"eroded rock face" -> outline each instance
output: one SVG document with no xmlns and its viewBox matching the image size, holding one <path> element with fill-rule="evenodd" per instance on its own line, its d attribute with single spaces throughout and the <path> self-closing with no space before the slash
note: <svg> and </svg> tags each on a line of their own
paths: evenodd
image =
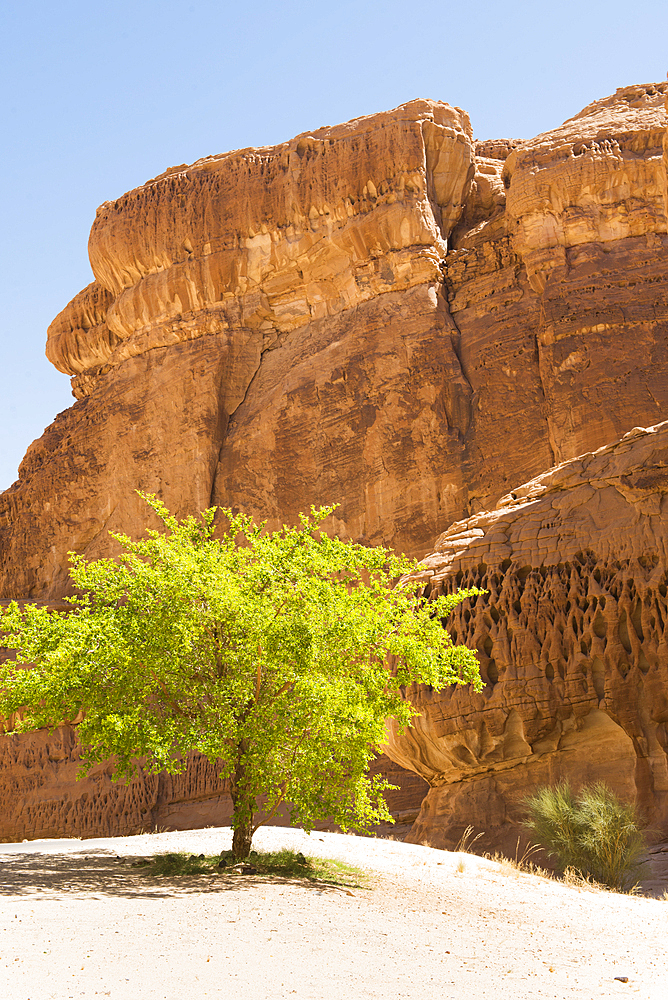
<svg viewBox="0 0 668 1000">
<path fill-rule="evenodd" d="M 56 366 L 72 375 L 77 402 L 29 449 L 17 483 L 4 495 L 0 510 L 2 594 L 57 598 L 67 587 L 67 552 L 73 548 L 96 556 L 109 551 L 108 529 L 143 531 L 148 515 L 132 492 L 137 488 L 158 493 L 172 510 L 184 514 L 217 503 L 243 507 L 275 524 L 292 519 L 313 502 L 344 501 L 337 527 L 351 535 L 422 549 L 434 530 L 424 525 L 426 511 L 460 510 L 462 499 L 442 506 L 438 486 L 452 477 L 440 471 L 443 438 L 454 438 L 454 455 L 461 449 L 447 419 L 465 420 L 467 388 L 452 344 L 454 330 L 442 292 L 440 265 L 473 173 L 474 149 L 467 114 L 439 102 L 417 101 L 390 112 L 303 136 L 277 147 L 233 153 L 177 168 L 99 210 L 91 235 L 90 254 L 97 280 L 71 302 L 50 327 L 47 354 Z M 406 481 L 415 479 L 411 497 L 405 492 Z"/>
<path fill-rule="evenodd" d="M 462 687 L 438 694 L 421 687 L 409 693 L 422 714 L 411 731 L 391 737 L 389 755 L 429 780 L 431 787 L 409 839 L 450 848 L 468 823 L 486 832 L 487 845 L 513 850 L 521 829 L 522 798 L 540 785 L 567 779 L 577 786 L 588 781 L 604 781 L 626 800 L 636 801 L 659 839 L 668 824 L 668 421 L 654 427 L 629 431 L 620 441 L 555 468 L 503 497 L 496 508 L 455 524 L 437 539 L 434 552 L 425 560 L 423 579 L 431 594 L 473 585 L 488 589 L 488 596 L 467 600 L 452 616 L 450 629 L 458 641 L 478 650 L 485 687 L 480 695 Z"/>
<path fill-rule="evenodd" d="M 450 313 L 460 333 L 458 357 L 473 393 L 465 472 L 471 508 L 488 507 L 503 491 L 502 478 L 507 488 L 565 460 L 616 439 L 636 424 L 653 424 L 668 415 L 668 382 L 666 375 L 668 312 L 665 280 L 668 246 L 664 192 L 666 168 L 662 144 L 666 129 L 665 84 L 626 88 L 590 106 L 559 128 L 511 148 L 512 143 L 478 144 L 476 181 L 485 181 L 473 187 L 460 225 L 454 230 L 444 269 Z"/>
<path fill-rule="evenodd" d="M 0 842 L 63 837 L 97 837 L 130 835 L 167 829 L 177 830 L 230 825 L 233 807 L 226 783 L 220 781 L 217 768 L 201 755 L 193 755 L 182 775 L 152 774 L 139 770 L 129 784 L 112 783 L 112 765 L 98 766 L 78 781 L 80 748 L 74 727 L 62 726 L 51 733 L 44 731 L 1 737 L 0 744 Z M 371 773 L 381 773 L 400 788 L 387 794 L 387 801 L 395 821 L 394 825 L 382 824 L 376 830 L 379 835 L 405 836 L 411 829 L 429 785 L 419 776 L 381 754 L 371 767 Z M 283 813 L 272 817 L 272 825 L 289 825 L 289 817 Z M 334 825 L 323 822 L 316 828 L 335 830 Z"/>
<path fill-rule="evenodd" d="M 67 551 L 97 556 L 109 551 L 108 529 L 141 532 L 149 523 L 133 489 L 155 492 L 179 515 L 215 503 L 244 508 L 276 527 L 313 503 L 341 502 L 330 528 L 350 537 L 421 555 L 442 526 L 492 502 L 499 493 L 567 458 L 615 439 L 635 424 L 652 424 L 665 416 L 668 390 L 666 275 L 665 84 L 628 88 L 592 105 L 560 128 L 528 142 L 497 140 L 474 143 L 466 112 L 435 101 L 414 101 L 395 110 L 298 137 L 279 146 L 215 156 L 170 171 L 98 210 L 89 249 L 96 278 L 50 326 L 47 353 L 56 366 L 72 375 L 76 402 L 29 449 L 17 482 L 0 500 L 0 595 L 56 598 L 67 589 Z"/>
<path fill-rule="evenodd" d="M 139 772 L 130 785 L 112 784 L 110 766 L 96 767 L 83 780 L 76 781 L 79 764 L 79 747 L 75 730 L 69 726 L 63 726 L 52 733 L 44 731 L 5 737 L 0 742 L 0 800 L 4 803 L 0 823 L 0 842 L 68 836 L 81 837 L 128 835 L 163 828 L 178 829 L 229 824 L 232 813 L 231 800 L 218 778 L 215 767 L 202 757 L 193 758 L 186 773 L 180 776 L 156 775 Z"/>
<path fill-rule="evenodd" d="M 245 510 L 275 527 L 315 504 L 341 502 L 328 527 L 342 536 L 422 555 L 441 528 L 493 503 L 496 496 L 558 463 L 617 438 L 636 424 L 652 425 L 668 415 L 666 175 L 664 84 L 628 88 L 592 105 L 558 129 L 526 142 L 508 139 L 475 142 L 466 112 L 439 102 L 422 101 L 299 137 L 275 147 L 242 150 L 174 168 L 98 211 L 89 242 L 95 281 L 74 298 L 48 329 L 47 356 L 71 377 L 76 401 L 28 450 L 15 484 L 0 497 L 0 597 L 57 600 L 68 591 L 68 551 L 97 557 L 115 552 L 109 529 L 139 535 L 152 522 L 135 489 L 156 493 L 180 517 L 217 503 Z"/>
<path fill-rule="evenodd" d="M 304 135 L 280 146 L 238 151 L 173 169 L 113 202 L 99 207 L 88 247 L 97 281 L 77 297 L 50 327 L 48 354 L 56 367 L 73 375 L 76 395 L 91 395 L 99 378 L 128 359 L 149 350 L 221 332 L 244 329 L 256 336 L 264 349 L 288 332 L 357 307 L 385 292 L 441 281 L 439 268 L 448 235 L 459 216 L 473 170 L 473 147 L 467 114 L 438 102 L 416 101 L 389 112 Z M 95 309 L 94 302 L 105 302 L 105 311 Z"/>
</svg>

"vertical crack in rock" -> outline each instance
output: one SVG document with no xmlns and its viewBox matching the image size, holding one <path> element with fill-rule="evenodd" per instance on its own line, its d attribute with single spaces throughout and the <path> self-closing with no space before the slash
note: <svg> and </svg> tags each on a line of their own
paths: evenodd
<svg viewBox="0 0 668 1000">
<path fill-rule="evenodd" d="M 474 390 L 464 364 L 461 347 L 462 333 L 450 308 L 451 302 L 452 288 L 448 281 L 447 272 L 447 256 L 443 266 L 443 272 L 442 291 L 445 307 L 449 320 L 452 324 L 451 339 L 453 351 L 457 359 L 462 378 L 464 379 L 470 390 L 471 398 L 474 394 Z M 469 406 L 469 425 L 473 416 L 471 408 Z"/>
<path fill-rule="evenodd" d="M 260 349 L 258 359 L 243 391 L 243 395 L 231 411 L 227 414 L 221 407 L 219 421 L 218 445 L 216 462 L 212 472 L 208 507 L 216 505 L 216 480 L 228 431 L 234 424 L 234 416 L 243 405 L 251 389 L 260 369 L 264 353 L 271 348 L 267 346 Z M 225 388 L 227 373 L 222 369 L 219 387 L 219 393 L 221 400 L 225 398 Z"/>
<path fill-rule="evenodd" d="M 555 438 L 551 424 L 549 399 L 544 370 L 545 361 L 541 349 L 541 340 L 545 325 L 544 309 L 541 305 L 538 327 L 535 336 L 535 344 L 536 362 L 542 395 L 542 404 L 543 418 L 545 422 L 546 437 L 550 456 L 550 466 L 556 466 L 563 458 L 559 453 L 559 444 Z"/>
</svg>

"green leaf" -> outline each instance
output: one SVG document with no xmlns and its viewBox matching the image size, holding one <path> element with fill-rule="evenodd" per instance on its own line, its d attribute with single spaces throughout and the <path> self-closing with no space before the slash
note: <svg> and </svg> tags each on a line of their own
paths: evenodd
<svg viewBox="0 0 668 1000">
<path fill-rule="evenodd" d="M 475 653 L 453 643 L 441 621 L 462 601 L 483 593 L 475 588 L 427 602 L 411 574 L 418 564 L 381 547 L 371 548 L 327 536 L 321 526 L 336 507 L 313 508 L 296 526 L 268 532 L 246 515 L 215 507 L 179 522 L 156 497 L 141 494 L 165 526 L 136 541 L 116 532 L 113 536 L 122 549 L 119 559 L 89 560 L 71 553 L 71 576 L 77 592 L 67 613 L 11 604 L 0 616 L 5 645 L 16 651 L 16 659 L 0 668 L 0 710 L 20 730 L 78 720 L 85 768 L 113 757 L 116 778 L 130 777 L 139 763 L 153 771 L 182 771 L 192 750 L 206 755 L 228 782 L 234 805 L 235 851 L 249 850 L 261 802 L 266 813 L 283 808 L 308 830 L 318 820 L 329 817 L 346 829 L 365 830 L 390 817 L 383 795 L 389 786 L 381 778 L 368 776 L 369 762 L 384 739 L 386 721 L 393 716 L 400 727 L 409 726 L 415 711 L 405 697 L 405 685 L 424 682 L 437 690 L 456 683 L 482 687 Z M 216 536 L 216 515 L 227 521 L 227 530 Z"/>
</svg>

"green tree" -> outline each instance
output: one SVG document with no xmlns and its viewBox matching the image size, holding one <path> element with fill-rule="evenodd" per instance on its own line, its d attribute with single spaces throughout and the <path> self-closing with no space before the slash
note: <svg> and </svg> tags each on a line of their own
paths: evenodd
<svg viewBox="0 0 668 1000">
<path fill-rule="evenodd" d="M 154 772 L 182 772 L 189 752 L 198 751 L 220 767 L 221 778 L 228 779 L 233 805 L 233 850 L 238 859 L 248 855 L 261 807 L 266 821 L 283 805 L 294 823 L 311 830 L 315 820 L 330 817 L 344 828 L 361 830 L 390 817 L 382 792 L 391 787 L 383 778 L 367 776 L 369 762 L 384 738 L 386 720 L 392 717 L 404 728 L 416 713 L 405 696 L 405 686 L 416 680 L 440 689 L 447 685 L 471 683 L 477 691 L 482 687 L 475 653 L 452 642 L 441 621 L 461 600 L 480 591 L 469 590 L 428 602 L 421 598 L 417 581 L 395 582 L 417 565 L 384 549 L 345 543 L 318 530 L 334 507 L 313 508 L 298 526 L 269 533 L 245 515 L 224 511 L 230 525 L 222 537 L 214 537 L 214 508 L 179 522 L 155 497 L 144 496 L 166 527 L 138 541 L 114 533 L 123 551 L 118 561 L 71 555 L 71 575 L 77 594 L 68 613 L 12 603 L 0 619 L 5 644 L 18 654 L 0 670 L 0 712 L 6 717 L 18 712 L 17 730 L 51 727 L 84 714 L 78 728 L 86 768 L 113 757 L 115 779 L 131 777 L 138 763 Z"/>
</svg>

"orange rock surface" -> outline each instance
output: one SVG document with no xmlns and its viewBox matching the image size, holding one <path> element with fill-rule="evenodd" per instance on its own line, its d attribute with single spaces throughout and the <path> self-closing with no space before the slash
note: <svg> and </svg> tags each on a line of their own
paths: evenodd
<svg viewBox="0 0 668 1000">
<path fill-rule="evenodd" d="M 437 102 L 420 101 L 268 148 L 237 151 L 174 169 L 100 209 L 91 233 L 90 256 L 97 280 L 74 299 L 49 328 L 47 355 L 71 376 L 78 400 L 29 448 L 17 482 L 0 500 L 0 595 L 56 598 L 67 588 L 67 551 L 106 554 L 109 528 L 141 532 L 147 519 L 134 488 L 156 492 L 179 514 L 216 503 L 242 507 L 276 525 L 316 502 L 341 502 L 332 527 L 350 537 L 422 554 L 443 525 L 492 502 L 502 491 L 569 457 L 618 437 L 634 424 L 652 424 L 664 416 L 668 397 L 665 176 L 665 84 L 628 88 L 590 107 L 560 128 L 525 143 L 503 140 L 474 143 L 466 113 Z"/>
<path fill-rule="evenodd" d="M 28 450 L 15 484 L 0 497 L 0 596 L 56 601 L 68 591 L 68 551 L 95 557 L 114 552 L 108 530 L 139 534 L 151 523 L 135 489 L 156 493 L 179 516 L 216 504 L 244 509 L 275 526 L 315 503 L 341 502 L 329 527 L 346 537 L 422 555 L 443 527 L 492 504 L 501 493 L 557 464 L 620 437 L 636 424 L 653 425 L 668 415 L 668 266 L 665 83 L 625 88 L 536 139 L 476 141 L 465 111 L 422 99 L 391 111 L 297 137 L 278 146 L 237 151 L 177 167 L 99 209 L 89 240 L 95 281 L 75 297 L 49 327 L 47 356 L 71 377 L 76 400 Z"/>
<path fill-rule="evenodd" d="M 0 842 L 65 837 L 113 836 L 146 832 L 226 826 L 231 822 L 232 804 L 227 787 L 218 777 L 219 770 L 201 755 L 192 755 L 183 775 L 151 774 L 139 770 L 130 784 L 112 783 L 112 765 L 98 766 L 78 781 L 80 749 L 75 730 L 70 726 L 61 726 L 53 732 L 42 731 L 1 737 L 0 742 Z M 429 787 L 425 780 L 381 754 L 371 766 L 371 773 L 381 773 L 399 788 L 386 794 L 395 823 L 378 826 L 378 833 L 402 838 L 408 834 L 419 812 L 421 803 Z M 284 813 L 272 817 L 272 825 L 289 825 L 289 819 Z M 337 829 L 323 821 L 317 829 Z"/>
<path fill-rule="evenodd" d="M 655 837 L 663 835 L 668 819 L 668 421 L 651 428 L 631 430 L 618 442 L 559 466 L 502 497 L 495 509 L 454 524 L 436 540 L 435 551 L 424 560 L 423 580 L 432 595 L 472 584 L 488 590 L 488 596 L 469 599 L 454 612 L 449 628 L 457 640 L 478 651 L 485 688 L 479 695 L 464 687 L 437 693 L 420 686 L 408 693 L 422 714 L 411 731 L 390 737 L 389 755 L 429 779 L 430 789 L 409 839 L 451 848 L 469 822 L 485 832 L 487 845 L 514 850 L 523 814 L 522 799 L 540 785 L 567 779 L 576 786 L 587 781 L 605 781 L 621 798 L 637 802 Z"/>
</svg>

